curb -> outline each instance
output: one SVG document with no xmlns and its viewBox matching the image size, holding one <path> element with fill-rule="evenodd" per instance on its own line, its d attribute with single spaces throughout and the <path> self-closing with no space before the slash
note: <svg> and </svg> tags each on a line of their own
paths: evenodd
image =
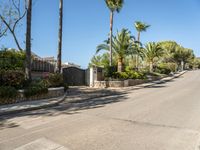
<svg viewBox="0 0 200 150">
<path fill-rule="evenodd" d="M 178 74 L 173 75 L 170 79 L 165 79 L 167 78 L 169 77 L 167 77 L 163 78 L 159 80 L 156 81 L 162 81 L 167 82 L 172 80 L 178 78 L 187 72 L 188 71 L 184 71 L 182 72 L 181 73 L 177 75 Z M 158 83 L 152 83 L 151 85 L 147 85 L 149 86 L 157 84 Z"/>
<path fill-rule="evenodd" d="M 29 111 L 36 110 L 49 107 L 55 106 L 64 101 L 64 100 L 66 96 L 66 95 L 65 93 L 62 97 L 58 97 L 57 99 L 58 100 L 52 103 L 45 104 L 43 105 L 30 107 L 19 109 L 14 110 L 10 110 L 2 112 L 0 112 L 0 116 L 9 115 L 18 113 L 25 112 Z"/>
</svg>

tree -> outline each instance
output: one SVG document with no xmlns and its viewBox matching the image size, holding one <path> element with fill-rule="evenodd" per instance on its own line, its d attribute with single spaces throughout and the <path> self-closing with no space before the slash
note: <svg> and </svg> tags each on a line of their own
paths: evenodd
<svg viewBox="0 0 200 150">
<path fill-rule="evenodd" d="M 24 0 L 23 4 L 21 1 L 21 0 L 9 0 L 9 1 L 1 3 L 0 12 L 0 37 L 6 35 L 7 31 L 10 31 L 11 35 L 12 35 L 16 44 L 18 48 L 18 49 L 22 51 L 22 49 L 20 45 L 19 41 L 16 34 L 16 29 L 20 22 L 25 16 L 27 12 L 27 4 L 26 0 Z M 21 6 L 22 4 L 24 5 L 23 8 Z"/>
<path fill-rule="evenodd" d="M 125 56 L 130 55 L 130 54 L 133 50 L 134 49 L 133 45 L 134 45 L 133 41 L 134 41 L 132 36 L 131 36 L 129 31 L 126 29 L 122 29 L 122 31 L 121 32 L 117 32 L 117 36 L 114 36 L 113 39 L 113 43 L 112 47 L 116 56 L 117 56 L 118 72 L 123 72 L 124 70 L 124 60 Z M 97 50 L 96 51 L 97 53 L 102 50 L 106 50 L 109 51 L 109 42 L 108 40 L 105 44 L 101 44 L 97 46 Z"/>
<path fill-rule="evenodd" d="M 62 58 L 62 35 L 63 21 L 63 0 L 60 0 L 59 7 L 59 29 L 58 42 L 58 46 L 57 61 L 56 72 L 61 73 Z"/>
<path fill-rule="evenodd" d="M 138 35 L 137 39 L 140 43 L 140 41 L 141 32 L 144 32 L 151 26 L 149 25 L 139 21 L 136 21 L 134 25 L 135 25 L 136 31 L 137 29 Z"/>
<path fill-rule="evenodd" d="M 1 38 L 6 35 L 6 34 L 8 30 L 8 29 L 2 21 L 0 19 L 0 38 Z"/>
<path fill-rule="evenodd" d="M 138 33 L 137 40 L 139 43 L 140 41 L 141 32 L 145 32 L 147 29 L 148 28 L 151 26 L 149 25 L 139 21 L 136 21 L 134 24 L 135 27 Z M 138 63 L 139 59 L 138 61 L 138 55 L 136 55 L 136 68 L 138 68 Z M 138 46 L 138 51 L 140 51 L 140 46 Z"/>
<path fill-rule="evenodd" d="M 90 63 L 89 62 L 89 67 L 96 66 L 100 67 L 104 67 L 104 68 L 109 66 L 109 54 L 107 53 L 103 53 L 105 54 L 94 56 L 93 56 Z"/>
<path fill-rule="evenodd" d="M 186 63 L 187 63 L 193 59 L 195 58 L 195 56 L 193 52 L 193 50 L 185 48 L 181 46 L 179 46 L 179 48 L 178 46 L 173 54 L 173 57 L 174 59 L 177 63 L 179 67 L 179 69 L 184 70 L 182 69 L 186 69 L 185 68 Z"/>
<path fill-rule="evenodd" d="M 113 30 L 113 22 L 114 12 L 118 12 L 119 13 L 123 5 L 124 1 L 125 0 L 105 0 L 106 4 L 110 11 L 110 44 L 109 48 L 110 52 L 110 66 L 112 66 L 112 46 L 113 48 L 112 44 Z"/>
<path fill-rule="evenodd" d="M 32 0 L 28 0 L 27 16 L 26 29 L 26 56 L 25 71 L 26 79 L 31 80 L 31 28 L 32 12 Z"/>
<path fill-rule="evenodd" d="M 161 46 L 157 43 L 153 42 L 149 42 L 149 43 L 145 45 L 144 51 L 145 57 L 147 61 L 149 64 L 149 71 L 152 72 L 153 70 L 153 66 L 156 60 L 157 57 L 157 59 L 160 58 L 163 54 L 163 50 Z"/>
<path fill-rule="evenodd" d="M 171 41 L 162 41 L 164 42 L 159 42 L 159 43 L 164 50 L 165 50 L 165 54 L 164 59 L 166 62 L 175 62 L 177 64 L 179 69 L 181 69 L 181 70 L 185 68 L 186 63 L 192 63 L 194 58 L 195 58 L 193 51 L 193 50 L 185 48 L 176 43 L 177 42 Z"/>
</svg>

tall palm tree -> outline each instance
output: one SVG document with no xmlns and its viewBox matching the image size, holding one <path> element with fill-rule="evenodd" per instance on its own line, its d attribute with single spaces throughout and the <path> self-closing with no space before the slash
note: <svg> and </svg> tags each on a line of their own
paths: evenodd
<svg viewBox="0 0 200 150">
<path fill-rule="evenodd" d="M 135 27 L 138 33 L 137 40 L 139 43 L 140 41 L 141 32 L 144 32 L 151 26 L 149 25 L 139 21 L 136 21 L 134 24 Z M 138 68 L 138 55 L 136 55 L 136 68 Z M 139 46 L 138 47 L 139 49 Z"/>
<path fill-rule="evenodd" d="M 136 29 L 138 33 L 138 38 L 137 39 L 139 43 L 140 41 L 141 32 L 144 32 L 151 26 L 147 24 L 139 21 L 136 21 L 135 24 L 134 24 Z"/>
<path fill-rule="evenodd" d="M 59 5 L 59 29 L 58 42 L 58 46 L 57 59 L 56 72 L 61 73 L 61 69 L 62 59 L 61 61 L 62 57 L 62 35 L 63 21 L 63 0 L 60 0 Z"/>
<path fill-rule="evenodd" d="M 114 36 L 113 39 L 113 43 L 112 47 L 114 51 L 114 54 L 117 56 L 118 72 L 123 72 L 124 70 L 124 60 L 125 56 L 130 55 L 132 52 L 134 48 L 133 45 L 132 41 L 133 43 L 132 36 L 131 37 L 130 32 L 126 29 L 122 29 L 122 31 L 117 33 L 117 36 Z M 96 52 L 98 53 L 98 52 L 102 50 L 106 50 L 109 51 L 109 44 L 107 44 L 110 42 L 107 42 L 107 43 L 98 45 L 97 48 Z"/>
<path fill-rule="evenodd" d="M 149 42 L 151 43 L 146 44 L 144 50 L 145 57 L 147 61 L 149 64 L 149 71 L 152 72 L 153 70 L 153 66 L 156 60 L 156 58 L 158 59 L 162 56 L 164 51 L 163 51 L 162 47 L 158 44 L 154 42 Z"/>
<path fill-rule="evenodd" d="M 124 0 L 105 0 L 106 4 L 110 11 L 110 48 L 109 46 L 110 54 L 110 66 L 112 66 L 112 44 L 113 28 L 113 22 L 114 12 L 118 12 L 118 14 L 123 6 Z"/>
<path fill-rule="evenodd" d="M 31 28 L 32 12 L 32 0 L 28 0 L 27 16 L 27 20 L 26 35 L 26 57 L 25 70 L 25 74 L 27 79 L 29 80 L 33 79 L 31 77 Z"/>
</svg>

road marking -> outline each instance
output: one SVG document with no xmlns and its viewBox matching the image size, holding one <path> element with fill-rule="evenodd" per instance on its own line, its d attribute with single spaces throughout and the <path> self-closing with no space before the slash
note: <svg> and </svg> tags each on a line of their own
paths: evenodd
<svg viewBox="0 0 200 150">
<path fill-rule="evenodd" d="M 69 150 L 69 149 L 52 141 L 45 138 L 42 138 L 38 139 L 22 146 L 18 148 L 14 149 L 17 150 Z"/>
</svg>

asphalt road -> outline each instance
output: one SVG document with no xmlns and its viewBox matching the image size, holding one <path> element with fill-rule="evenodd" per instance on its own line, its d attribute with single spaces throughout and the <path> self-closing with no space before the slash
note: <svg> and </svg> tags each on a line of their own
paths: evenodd
<svg viewBox="0 0 200 150">
<path fill-rule="evenodd" d="M 107 97 L 84 101 L 79 103 L 66 104 L 64 101 L 60 106 L 36 111 L 28 112 L 10 116 L 6 116 L 0 120 L 0 150 L 11 150 L 15 149 L 20 150 L 200 150 L 200 77 L 200 71 L 191 71 L 178 78 L 166 83 L 161 83 L 147 88 L 129 91 L 127 90 L 126 94 Z"/>
</svg>

